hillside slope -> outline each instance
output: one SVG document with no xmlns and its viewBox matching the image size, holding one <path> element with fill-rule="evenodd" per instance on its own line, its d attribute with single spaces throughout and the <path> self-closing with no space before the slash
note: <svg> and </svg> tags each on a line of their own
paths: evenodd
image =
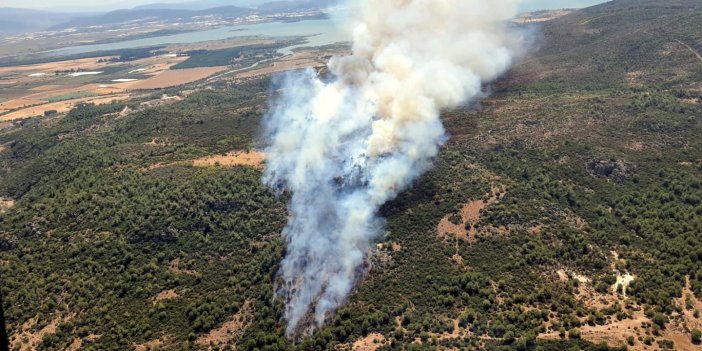
<svg viewBox="0 0 702 351">
<path fill-rule="evenodd" d="M 4 7 L 0 7 L 0 33 L 11 34 L 26 32 L 45 30 L 53 26 L 81 17 L 90 16 L 87 14 L 75 14 L 54 12 L 35 10 L 14 8 Z"/>
<path fill-rule="evenodd" d="M 206 350 L 210 349 L 273 350 L 699 350 L 692 333 L 702 328 L 702 141 L 702 62 L 697 58 L 702 40 L 700 1 L 621 1 L 595 6 L 542 24 L 539 46 L 492 88 L 494 94 L 480 103 L 443 114 L 450 137 L 432 171 L 380 211 L 386 221 L 385 232 L 368 257 L 367 276 L 344 307 L 318 332 L 293 343 L 284 338 L 283 304 L 274 291 L 277 269 L 285 248 L 279 234 L 286 220 L 286 194 L 279 199 L 261 185 L 261 169 L 254 152 L 261 117 L 266 111 L 270 80 L 220 81 L 192 87 L 184 100 L 164 105 L 140 104 L 160 96 L 102 106 L 82 106 L 61 117 L 29 120 L 0 131 L 0 274 L 13 347 L 23 350 L 126 350 Z"/>
</svg>

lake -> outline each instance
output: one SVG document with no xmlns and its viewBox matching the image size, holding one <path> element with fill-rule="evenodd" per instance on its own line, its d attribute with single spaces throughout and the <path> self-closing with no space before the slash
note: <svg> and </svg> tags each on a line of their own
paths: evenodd
<svg viewBox="0 0 702 351">
<path fill-rule="evenodd" d="M 349 41 L 347 35 L 338 27 L 336 22 L 330 19 L 318 19 L 316 20 L 306 20 L 294 22 L 270 22 L 246 25 L 220 27 L 215 29 L 139 39 L 111 43 L 75 46 L 47 51 L 47 53 L 60 56 L 80 54 L 94 52 L 154 46 L 172 44 L 186 44 L 235 38 L 258 37 L 280 38 L 289 37 L 306 37 L 308 42 L 303 44 L 289 46 L 278 51 L 283 54 L 290 54 L 292 49 L 299 47 L 314 47 Z"/>
</svg>

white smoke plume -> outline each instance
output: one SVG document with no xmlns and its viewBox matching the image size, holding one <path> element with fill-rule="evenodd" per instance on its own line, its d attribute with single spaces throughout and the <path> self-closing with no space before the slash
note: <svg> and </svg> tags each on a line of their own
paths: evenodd
<svg viewBox="0 0 702 351">
<path fill-rule="evenodd" d="M 517 0 L 352 0 L 351 4 L 353 55 L 331 59 L 328 66 L 334 78 L 330 81 L 321 80 L 312 69 L 289 76 L 284 84 L 281 95 L 266 118 L 266 135 L 270 142 L 265 182 L 278 189 L 287 189 L 292 193 L 289 222 L 283 233 L 288 246 L 280 271 L 283 284 L 277 288 L 286 301 L 285 315 L 288 337 L 310 332 L 324 324 L 338 307 L 343 304 L 363 273 L 362 267 L 371 243 L 379 233 L 383 221 L 376 216 L 380 206 L 393 198 L 430 167 L 446 137 L 440 118 L 440 111 L 458 106 L 479 96 L 484 83 L 495 79 L 509 68 L 521 39 L 508 22 L 517 14 Z"/>
</svg>

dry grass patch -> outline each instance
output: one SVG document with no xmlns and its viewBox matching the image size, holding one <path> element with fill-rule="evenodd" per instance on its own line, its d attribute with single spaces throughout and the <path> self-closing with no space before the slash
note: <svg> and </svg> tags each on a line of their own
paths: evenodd
<svg viewBox="0 0 702 351">
<path fill-rule="evenodd" d="M 100 338 L 101 335 L 98 335 L 92 334 L 84 338 L 74 338 L 73 342 L 69 346 L 66 350 L 67 351 L 79 351 L 82 347 L 84 343 L 89 342 L 93 342 Z"/>
<path fill-rule="evenodd" d="M 8 199 L 0 198 L 0 213 L 4 212 L 8 210 L 13 207 L 15 203 L 14 200 L 10 199 Z"/>
<path fill-rule="evenodd" d="M 384 346 L 389 342 L 386 339 L 382 334 L 376 333 L 372 333 L 367 336 L 363 338 L 356 340 L 352 345 L 352 351 L 375 351 Z"/>
<path fill-rule="evenodd" d="M 199 159 L 193 161 L 193 164 L 198 167 L 223 166 L 229 167 L 236 166 L 244 166 L 261 167 L 265 159 L 265 154 L 262 152 L 254 150 L 250 151 L 233 151 L 222 155 L 210 156 Z"/>
<path fill-rule="evenodd" d="M 460 220 L 458 224 L 451 221 L 451 215 L 445 216 L 440 222 L 437 228 L 438 233 L 440 237 L 447 238 L 454 237 L 466 241 L 475 242 L 477 232 L 476 225 L 480 220 L 480 211 L 491 205 L 499 202 L 504 196 L 505 192 L 498 188 L 493 186 L 487 200 L 478 200 L 472 201 L 463 206 L 460 212 Z"/>
<path fill-rule="evenodd" d="M 64 113 L 68 112 L 80 103 L 92 103 L 97 105 L 108 104 L 117 101 L 121 101 L 129 99 L 133 96 L 129 94 L 121 94 L 117 95 L 97 97 L 82 98 L 63 101 L 51 103 L 47 103 L 22 109 L 0 116 L 0 122 L 16 120 L 40 116 L 43 116 L 45 111 L 54 110 L 58 113 Z"/>
<path fill-rule="evenodd" d="M 52 73 L 56 71 L 72 70 L 70 69 L 90 71 L 113 64 L 110 62 L 98 62 L 101 60 L 109 60 L 112 56 L 108 56 L 102 57 L 80 59 L 37 64 L 6 67 L 0 67 L 0 74 L 4 74 L 16 72 L 39 73 Z"/>
<path fill-rule="evenodd" d="M 700 345 L 692 344 L 690 331 L 694 329 L 702 330 L 702 319 L 694 317 L 694 311 L 702 311 L 702 301 L 695 296 L 691 286 L 690 277 L 687 275 L 685 286 L 682 291 L 681 297 L 675 300 L 676 305 L 678 305 L 682 311 L 680 314 L 675 314 L 663 332 L 663 338 L 674 342 L 676 350 L 687 351 L 699 350 L 702 349 Z"/>
<path fill-rule="evenodd" d="M 160 339 L 154 339 L 142 344 L 138 344 L 134 345 L 134 350 L 137 351 L 144 351 L 155 350 L 163 346 L 164 345 L 164 341 Z"/>
<path fill-rule="evenodd" d="M 221 66 L 217 67 L 205 67 L 163 71 L 150 78 L 143 80 L 133 82 L 123 83 L 112 85 L 116 87 L 129 90 L 150 89 L 157 89 L 173 87 L 189 83 L 203 79 L 222 71 L 226 70 L 227 66 Z"/>
<path fill-rule="evenodd" d="M 7 102 L 0 103 L 0 109 L 9 110 L 13 110 L 32 106 L 46 103 L 46 102 L 38 99 L 26 98 L 17 98 L 19 99 L 14 99 L 6 101 Z"/>
<path fill-rule="evenodd" d="M 253 316 L 253 305 L 251 301 L 247 300 L 238 312 L 231 319 L 227 321 L 219 328 L 213 330 L 206 334 L 199 337 L 196 341 L 197 344 L 210 350 L 216 349 L 221 349 L 227 346 L 231 346 L 236 347 L 235 343 L 243 334 L 250 323 Z"/>
<path fill-rule="evenodd" d="M 179 295 L 175 289 L 170 289 L 161 292 L 156 295 L 153 299 L 153 304 L 156 304 L 161 301 L 169 300 L 174 299 L 179 297 Z"/>
<path fill-rule="evenodd" d="M 39 318 L 35 317 L 22 324 L 20 332 L 10 337 L 10 349 L 14 350 L 25 351 L 36 350 L 39 345 L 43 340 L 44 336 L 56 333 L 58 326 L 62 323 L 69 321 L 75 316 L 71 315 L 67 316 L 57 316 L 46 325 L 40 329 L 36 330 Z"/>
</svg>

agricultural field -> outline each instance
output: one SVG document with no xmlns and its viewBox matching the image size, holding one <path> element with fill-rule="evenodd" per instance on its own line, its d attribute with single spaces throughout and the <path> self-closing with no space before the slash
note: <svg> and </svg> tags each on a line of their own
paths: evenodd
<svg viewBox="0 0 702 351">
<path fill-rule="evenodd" d="M 143 96 L 144 92 L 175 87 L 203 80 L 218 73 L 245 68 L 257 62 L 273 62 L 281 56 L 275 54 L 275 49 L 287 44 L 283 42 L 267 42 L 260 39 L 250 39 L 251 44 L 247 41 L 238 40 L 221 41 L 202 44 L 206 49 L 195 49 L 193 44 L 141 49 L 131 49 L 113 52 L 114 56 L 100 56 L 100 52 L 91 57 L 13 66 L 9 65 L 0 68 L 0 93 L 4 97 L 0 101 L 0 120 L 5 122 L 58 113 L 63 114 L 79 104 L 89 103 L 102 104 L 135 96 Z"/>
<path fill-rule="evenodd" d="M 325 57 L 348 48 L 305 50 L 247 70 L 217 60 L 217 66 L 175 69 L 189 58 L 158 55 L 126 62 L 105 62 L 106 57 L 0 68 L 0 147 L 0 275 L 13 350 L 340 350 L 363 351 L 418 350 L 700 350 L 702 299 L 702 31 L 702 4 L 694 0 L 623 0 L 538 20 L 543 41 L 490 89 L 493 94 L 475 104 L 444 112 L 442 118 L 450 136 L 432 170 L 383 208 L 384 233 L 368 254 L 366 278 L 326 327 L 294 343 L 285 338 L 284 306 L 274 289 L 278 268 L 286 249 L 280 233 L 286 223 L 288 194 L 275 194 L 262 184 L 261 120 L 267 111 L 273 77 L 284 71 L 310 66 L 322 70 Z M 72 77 L 50 72 L 68 70 L 105 73 Z M 43 118 L 46 108 L 58 111 Z"/>
</svg>

